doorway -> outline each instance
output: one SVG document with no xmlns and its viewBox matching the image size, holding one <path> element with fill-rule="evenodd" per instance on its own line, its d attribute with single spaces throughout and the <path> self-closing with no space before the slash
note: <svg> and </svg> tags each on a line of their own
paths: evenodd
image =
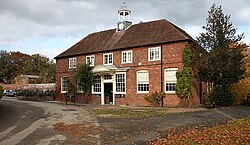
<svg viewBox="0 0 250 145">
<path fill-rule="evenodd" d="M 113 83 L 104 83 L 104 92 L 105 104 L 113 104 Z"/>
</svg>

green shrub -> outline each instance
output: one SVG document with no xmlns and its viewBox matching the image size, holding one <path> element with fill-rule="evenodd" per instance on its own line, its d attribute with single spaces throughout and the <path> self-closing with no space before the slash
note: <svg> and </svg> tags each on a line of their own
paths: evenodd
<svg viewBox="0 0 250 145">
<path fill-rule="evenodd" d="M 214 102 L 210 97 L 208 94 L 204 94 L 203 99 L 204 97 L 204 106 L 209 109 L 214 108 L 215 107 L 215 103 Z"/>
<path fill-rule="evenodd" d="M 3 86 L 0 85 L 0 100 L 3 96 L 4 89 Z"/>
<path fill-rule="evenodd" d="M 149 103 L 156 105 L 159 105 L 163 97 L 164 99 L 166 94 L 163 92 L 158 93 L 156 90 L 156 92 L 151 94 L 152 95 L 145 95 L 144 99 Z"/>
<path fill-rule="evenodd" d="M 226 106 L 231 106 L 233 103 L 234 94 L 230 92 L 230 90 L 226 88 L 224 88 L 221 86 L 215 86 L 212 91 L 209 95 L 210 96 L 208 96 L 212 104 L 213 102 L 214 104 L 214 105 L 219 107 Z"/>
</svg>

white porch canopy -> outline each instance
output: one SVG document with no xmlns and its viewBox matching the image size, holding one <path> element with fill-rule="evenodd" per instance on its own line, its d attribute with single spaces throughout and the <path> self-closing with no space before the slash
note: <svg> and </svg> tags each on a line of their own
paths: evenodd
<svg viewBox="0 0 250 145">
<path fill-rule="evenodd" d="M 105 74 L 103 73 L 114 74 L 116 72 L 125 72 L 130 68 L 117 68 L 116 66 L 112 65 L 99 65 L 95 66 L 92 70 L 93 73 L 98 74 Z"/>
</svg>

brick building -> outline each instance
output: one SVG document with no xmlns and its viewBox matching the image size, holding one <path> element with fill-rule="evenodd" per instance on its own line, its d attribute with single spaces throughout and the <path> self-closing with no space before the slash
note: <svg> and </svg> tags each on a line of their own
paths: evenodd
<svg viewBox="0 0 250 145">
<path fill-rule="evenodd" d="M 79 64 L 88 63 L 95 75 L 94 84 L 92 90 L 93 97 L 84 97 L 79 90 L 76 97 L 77 102 L 87 103 L 106 104 L 121 105 L 119 104 L 136 105 L 149 105 L 144 99 L 144 96 L 157 91 L 163 91 L 167 94 L 164 100 L 164 106 L 178 106 L 180 103 L 180 98 L 175 94 L 176 74 L 177 71 L 181 71 L 184 65 L 182 58 L 183 51 L 186 46 L 193 43 L 193 39 L 184 31 L 175 25 L 164 19 L 148 22 L 142 22 L 132 25 L 130 19 L 131 11 L 127 9 L 125 2 L 122 6 L 118 13 L 120 18 L 117 24 L 117 28 L 98 32 L 90 34 L 67 50 L 56 57 L 56 89 L 57 95 L 56 100 L 65 101 L 65 93 L 68 91 L 69 83 L 72 79 L 72 72 L 74 72 Z M 200 85 L 194 81 L 193 86 L 193 96 L 192 103 L 196 105 L 200 104 L 202 91 Z"/>
</svg>

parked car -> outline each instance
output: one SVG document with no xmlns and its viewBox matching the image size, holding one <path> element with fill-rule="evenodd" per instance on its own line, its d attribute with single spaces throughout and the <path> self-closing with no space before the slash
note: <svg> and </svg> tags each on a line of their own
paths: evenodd
<svg viewBox="0 0 250 145">
<path fill-rule="evenodd" d="M 13 97 L 17 96 L 17 91 L 15 90 L 4 90 L 3 96 L 13 96 Z"/>
</svg>

